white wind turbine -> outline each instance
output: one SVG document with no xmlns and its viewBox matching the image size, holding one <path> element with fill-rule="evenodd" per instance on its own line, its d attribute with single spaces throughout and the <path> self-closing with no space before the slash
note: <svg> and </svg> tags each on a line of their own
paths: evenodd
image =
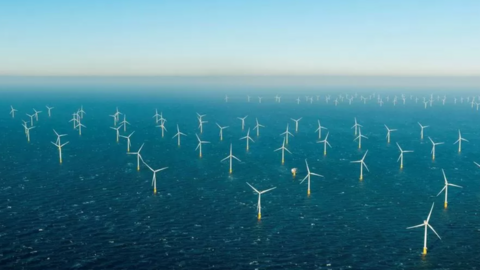
<svg viewBox="0 0 480 270">
<path fill-rule="evenodd" d="M 329 132 L 327 132 L 327 134 L 324 140 L 319 141 L 316 143 L 323 143 L 324 145 L 324 156 L 326 156 L 327 152 L 327 144 L 331 149 L 331 146 L 329 142 L 327 141 L 329 134 Z"/>
<path fill-rule="evenodd" d="M 79 111 L 78 112 L 80 119 L 83 119 L 85 113 L 86 115 L 86 113 L 83 109 L 83 105 L 81 105 L 81 107 Z"/>
<path fill-rule="evenodd" d="M 423 141 L 424 133 L 424 129 L 430 127 L 428 125 L 424 126 L 418 122 L 418 123 L 421 128 L 421 138 Z"/>
<path fill-rule="evenodd" d="M 187 135 L 181 132 L 180 132 L 178 124 L 177 125 L 177 132 L 172 138 L 172 139 L 176 137 L 178 137 L 178 146 L 180 146 L 180 138 L 183 134 L 183 136 L 187 136 Z"/>
<path fill-rule="evenodd" d="M 249 128 L 247 132 L 247 135 L 241 138 L 240 139 L 240 140 L 245 139 L 246 141 L 246 149 L 248 152 L 249 148 L 249 141 L 250 139 L 253 143 L 255 141 L 249 136 L 250 128 Z"/>
<path fill-rule="evenodd" d="M 77 125 L 74 127 L 79 129 L 79 134 L 81 137 L 81 131 L 82 127 L 86 128 L 87 127 L 80 122 L 80 118 L 78 118 L 77 121 Z"/>
<path fill-rule="evenodd" d="M 443 177 L 444 175 L 445 186 L 443 188 L 437 195 L 438 197 L 445 189 L 445 195 L 444 208 L 447 208 L 448 204 L 448 186 L 459 187 L 457 188 L 462 188 L 462 186 L 457 185 L 449 183 L 447 180 L 444 170 L 442 168 Z"/>
<path fill-rule="evenodd" d="M 357 135 L 358 131 L 358 128 L 363 126 L 359 124 L 358 123 L 356 117 L 354 118 L 355 124 L 350 128 L 354 128 L 355 129 L 355 133 L 353 134 Z"/>
<path fill-rule="evenodd" d="M 160 121 L 161 123 L 162 124 L 155 126 L 161 128 L 162 135 L 162 139 L 164 136 L 164 132 L 167 131 L 168 131 L 165 126 L 165 121 Z"/>
<path fill-rule="evenodd" d="M 424 240 L 423 255 L 426 255 L 427 253 L 427 231 L 429 227 L 437 236 L 441 241 L 441 237 L 438 234 L 429 223 L 429 222 L 434 205 L 434 203 L 432 203 L 432 206 L 428 216 L 426 220 L 421 224 L 415 226 L 407 227 L 407 229 L 410 229 L 420 227 L 425 227 Z"/>
<path fill-rule="evenodd" d="M 229 127 L 230 126 L 221 127 L 223 126 L 221 126 L 217 123 L 215 124 L 219 127 L 220 131 L 219 134 L 221 142 L 223 139 L 223 129 L 225 129 Z"/>
<path fill-rule="evenodd" d="M 15 118 L 15 113 L 17 110 L 12 107 L 14 106 L 11 106 L 11 110 L 10 113 L 12 116 L 12 118 Z"/>
<path fill-rule="evenodd" d="M 53 130 L 57 137 L 56 143 L 60 143 L 60 138 L 64 136 L 67 136 L 67 134 L 58 134 L 53 128 Z"/>
<path fill-rule="evenodd" d="M 290 134 L 293 138 L 293 134 L 289 132 L 289 124 L 287 124 L 286 130 L 285 132 L 280 134 L 280 136 L 285 135 L 285 140 L 286 138 L 285 142 L 287 146 L 288 144 L 288 139 Z"/>
<path fill-rule="evenodd" d="M 53 107 L 46 106 L 46 107 L 48 111 L 48 117 L 51 117 L 51 110 L 55 108 Z"/>
<path fill-rule="evenodd" d="M 130 138 L 135 132 L 134 130 L 130 135 L 126 136 L 122 135 L 118 135 L 121 137 L 127 139 L 127 153 L 130 152 L 131 141 Z"/>
<path fill-rule="evenodd" d="M 200 129 L 200 133 L 203 133 L 203 125 L 204 123 L 208 123 L 208 121 L 204 121 L 203 122 L 202 117 L 206 115 L 198 115 L 198 114 L 197 112 L 199 124 L 198 128 Z"/>
<path fill-rule="evenodd" d="M 435 149 L 436 145 L 440 145 L 445 143 L 443 142 L 436 143 L 429 137 L 428 137 L 432 144 L 432 148 L 431 152 L 432 154 L 432 160 L 435 160 Z"/>
<path fill-rule="evenodd" d="M 368 152 L 368 150 L 367 150 L 361 160 L 355 161 L 351 161 L 351 163 L 360 163 L 360 178 L 358 179 L 363 180 L 363 167 L 365 167 L 369 172 L 369 170 L 365 162 L 364 161 L 365 158 Z"/>
<path fill-rule="evenodd" d="M 31 115 L 27 114 L 26 115 L 30 117 L 30 122 L 32 127 L 33 125 L 33 117 L 35 117 L 35 114 Z"/>
<path fill-rule="evenodd" d="M 35 113 L 34 113 L 36 120 L 37 122 L 38 120 L 38 114 L 42 112 L 43 111 L 37 111 L 34 109 L 33 109 Z"/>
<path fill-rule="evenodd" d="M 397 163 L 399 159 L 400 161 L 400 169 L 403 169 L 403 155 L 404 153 L 415 152 L 411 150 L 402 150 L 402 148 L 398 145 L 400 144 L 396 143 L 400 151 L 400 155 L 398 159 L 397 158 Z"/>
<path fill-rule="evenodd" d="M 137 171 L 141 170 L 140 169 L 140 163 L 141 155 L 140 153 L 144 145 L 144 143 L 143 143 L 137 152 L 127 152 L 127 154 L 132 154 L 137 155 Z"/>
<path fill-rule="evenodd" d="M 391 132 L 397 131 L 397 129 L 389 129 L 388 126 L 384 125 L 387 130 L 387 137 L 386 135 L 387 139 L 387 143 L 390 143 L 390 138 Z"/>
<path fill-rule="evenodd" d="M 458 130 L 459 137 L 457 141 L 456 140 L 454 144 L 457 144 L 458 142 L 459 145 L 458 151 L 460 154 L 461 150 L 461 145 L 462 141 L 470 142 L 468 140 L 463 138 L 461 135 L 460 130 Z"/>
<path fill-rule="evenodd" d="M 285 150 L 291 154 L 291 153 L 285 146 L 285 137 L 283 141 L 282 147 L 279 148 L 273 151 L 277 151 L 282 150 L 282 166 L 284 163 L 284 156 Z"/>
<path fill-rule="evenodd" d="M 124 132 L 126 132 L 126 128 L 127 124 L 130 125 L 130 124 L 126 119 L 126 114 L 124 114 L 124 116 L 123 121 L 119 123 L 119 124 L 123 125 L 124 129 Z"/>
<path fill-rule="evenodd" d="M 117 127 L 110 127 L 111 129 L 116 130 L 116 140 L 118 144 L 119 140 L 119 130 L 122 126 L 121 125 Z"/>
<path fill-rule="evenodd" d="M 361 128 L 359 128 L 358 131 L 358 136 L 354 139 L 355 140 L 353 141 L 358 140 L 359 143 L 358 148 L 361 149 L 361 139 L 363 138 L 367 139 L 369 138 L 361 134 Z"/>
<path fill-rule="evenodd" d="M 305 161 L 307 169 L 307 174 L 304 179 L 300 182 L 300 184 L 304 182 L 304 181 L 308 179 L 308 184 L 307 195 L 309 196 L 311 192 L 310 191 L 310 185 L 311 175 L 317 176 L 319 177 L 323 177 L 325 176 L 314 173 L 310 172 L 309 167 L 307 161 L 307 159 L 305 159 Z"/>
<path fill-rule="evenodd" d="M 30 142 L 30 130 L 36 127 L 33 126 L 29 127 L 28 128 L 24 122 L 23 126 L 25 129 L 26 134 L 27 138 L 27 142 Z"/>
<path fill-rule="evenodd" d="M 197 136 L 199 135 L 195 134 L 197 138 L 199 143 L 198 144 L 195 150 L 199 149 L 199 156 L 201 159 L 202 155 L 202 144 L 205 143 L 211 143 L 208 141 L 201 141 L 201 139 Z"/>
<path fill-rule="evenodd" d="M 242 130 L 244 130 L 245 120 L 248 116 L 248 115 L 242 118 L 240 117 L 237 117 L 237 119 L 241 120 L 242 124 Z"/>
<path fill-rule="evenodd" d="M 56 143 L 50 142 L 58 148 L 59 152 L 59 162 L 62 163 L 62 147 L 69 143 L 68 140 L 66 143 L 62 144 L 60 142 L 60 137 L 57 137 L 57 139 Z"/>
<path fill-rule="evenodd" d="M 291 120 L 295 122 L 295 132 L 298 132 L 298 126 L 300 119 L 301 121 L 303 117 L 302 117 L 298 119 L 295 119 L 291 118 Z"/>
<path fill-rule="evenodd" d="M 168 169 L 168 167 L 166 167 L 159 169 L 155 170 L 151 168 L 148 164 L 143 161 L 143 157 L 142 159 L 142 162 L 153 172 L 152 185 L 154 188 L 154 194 L 158 193 L 157 192 L 156 183 L 156 173 L 166 169 Z"/>
<path fill-rule="evenodd" d="M 151 117 L 154 118 L 155 118 L 155 124 L 157 124 L 159 120 L 158 116 L 160 116 L 160 114 L 158 114 L 158 110 L 156 109 L 155 108 L 155 112 L 154 116 Z"/>
<path fill-rule="evenodd" d="M 257 207 L 258 213 L 258 220 L 262 219 L 261 218 L 261 194 L 263 194 L 276 188 L 276 187 L 271 188 L 263 191 L 259 191 L 256 189 L 251 185 L 247 182 L 247 183 L 258 195 L 258 203 Z"/>
<path fill-rule="evenodd" d="M 232 143 L 230 146 L 230 152 L 229 156 L 228 156 L 221 160 L 221 162 L 222 162 L 227 159 L 229 159 L 229 165 L 230 163 L 229 172 L 231 175 L 232 171 L 232 158 L 234 158 L 240 162 L 241 162 L 241 160 L 234 156 L 233 157 L 232 150 Z"/>
<path fill-rule="evenodd" d="M 318 126 L 317 130 L 315 130 L 316 133 L 317 131 L 319 135 L 318 139 L 321 139 L 321 136 L 322 132 L 321 134 L 322 129 L 326 129 L 325 130 L 328 128 L 321 126 L 320 121 L 321 120 L 317 120 L 318 124 Z"/>
<path fill-rule="evenodd" d="M 257 117 L 256 120 L 256 124 L 254 128 L 253 129 L 253 130 L 257 130 L 256 135 L 257 133 L 257 137 L 259 137 L 259 133 L 260 127 L 266 127 L 260 124 L 259 123 Z"/>
</svg>

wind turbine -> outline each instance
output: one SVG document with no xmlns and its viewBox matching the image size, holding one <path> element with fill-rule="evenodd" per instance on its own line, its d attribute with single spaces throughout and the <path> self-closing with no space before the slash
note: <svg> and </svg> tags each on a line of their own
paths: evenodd
<svg viewBox="0 0 480 270">
<path fill-rule="evenodd" d="M 26 115 L 30 117 L 30 122 L 32 127 L 33 125 L 33 117 L 35 117 L 35 114 L 31 115 L 27 114 Z"/>
<path fill-rule="evenodd" d="M 208 123 L 208 121 L 204 121 L 203 122 L 202 117 L 206 115 L 199 115 L 198 118 L 199 122 L 199 126 L 198 128 L 200 129 L 200 133 L 203 133 L 203 125 L 204 123 Z"/>
<path fill-rule="evenodd" d="M 358 179 L 363 180 L 363 167 L 364 167 L 369 171 L 368 167 L 367 167 L 365 162 L 364 161 L 365 158 L 368 152 L 368 150 L 367 150 L 361 160 L 355 161 L 351 161 L 351 163 L 360 163 L 360 178 Z"/>
<path fill-rule="evenodd" d="M 159 169 L 155 170 L 151 168 L 148 164 L 143 161 L 143 157 L 142 159 L 142 162 L 153 172 L 152 185 L 154 188 L 154 194 L 158 193 L 157 192 L 156 183 L 156 173 L 166 169 L 168 169 L 168 167 L 166 167 Z"/>
<path fill-rule="evenodd" d="M 299 121 L 304 117 L 300 117 L 302 118 L 296 119 L 291 118 L 291 120 L 295 122 L 296 128 L 295 127 L 295 132 L 298 132 L 298 127 Z"/>
<path fill-rule="evenodd" d="M 15 113 L 17 110 L 12 107 L 14 106 L 11 106 L 11 110 L 10 113 L 12 116 L 12 118 L 15 118 Z"/>
<path fill-rule="evenodd" d="M 69 143 L 70 142 L 67 142 L 63 144 L 60 143 L 60 139 L 58 136 L 56 143 L 50 142 L 54 145 L 58 147 L 59 153 L 59 162 L 62 163 L 62 147 Z"/>
<path fill-rule="evenodd" d="M 86 126 L 81 123 L 79 119 L 80 119 L 80 117 L 77 121 L 77 126 L 76 124 L 75 128 L 79 128 L 79 134 L 81 137 L 81 131 L 82 127 L 86 128 Z"/>
<path fill-rule="evenodd" d="M 329 135 L 329 132 L 328 132 L 324 140 L 319 141 L 316 143 L 323 143 L 324 145 L 324 156 L 326 156 L 327 152 L 327 144 L 331 149 L 331 146 L 327 140 Z"/>
<path fill-rule="evenodd" d="M 133 154 L 137 155 L 137 171 L 141 170 L 140 169 L 140 162 L 141 156 L 140 152 L 142 149 L 144 145 L 144 143 L 143 143 L 137 152 L 127 152 L 127 154 Z"/>
<path fill-rule="evenodd" d="M 246 141 L 246 149 L 248 152 L 249 148 L 249 141 L 250 139 L 253 143 L 254 141 L 249 135 L 250 129 L 250 127 L 247 132 L 247 135 L 244 137 L 240 138 L 240 140 L 245 139 Z"/>
<path fill-rule="evenodd" d="M 128 139 L 127 140 L 127 152 L 130 152 L 130 148 L 131 144 L 130 138 L 135 132 L 134 130 L 130 135 L 126 136 L 122 135 L 119 135 L 120 137 Z"/>
<path fill-rule="evenodd" d="M 244 130 L 245 119 L 249 116 L 248 115 L 242 118 L 240 117 L 237 117 L 237 119 L 241 120 L 242 124 L 242 130 Z"/>
<path fill-rule="evenodd" d="M 391 132 L 397 131 L 397 129 L 389 129 L 388 126 L 384 125 L 387 130 L 387 137 L 386 135 L 387 139 L 387 143 L 390 143 L 390 136 Z"/>
<path fill-rule="evenodd" d="M 38 114 L 42 112 L 43 111 L 37 111 L 34 109 L 33 109 L 35 113 L 34 113 L 36 120 L 37 122 L 38 120 Z"/>
<path fill-rule="evenodd" d="M 197 136 L 199 135 L 195 134 L 197 138 L 199 143 L 198 144 L 195 150 L 199 149 L 199 156 L 201 159 L 202 155 L 202 144 L 205 143 L 211 143 L 207 141 L 201 141 L 201 139 Z"/>
<path fill-rule="evenodd" d="M 317 176 L 319 177 L 323 177 L 325 176 L 314 173 L 310 172 L 309 167 L 307 161 L 307 159 L 305 159 L 306 166 L 307 168 L 307 172 L 308 172 L 304 179 L 300 182 L 300 184 L 304 182 L 307 178 L 308 180 L 308 187 L 307 194 L 309 197 L 310 193 L 310 183 L 311 175 Z"/>
<path fill-rule="evenodd" d="M 178 124 L 177 125 L 177 132 L 172 138 L 172 139 L 176 137 L 178 137 L 178 146 L 180 146 L 180 139 L 181 135 L 186 136 L 187 136 L 187 135 L 181 132 L 180 132 Z"/>
<path fill-rule="evenodd" d="M 318 139 L 321 139 L 321 133 L 322 129 L 328 129 L 325 127 L 321 126 L 320 121 L 321 120 L 317 120 L 318 124 L 318 126 L 317 130 L 315 130 L 316 133 L 318 131 L 319 136 Z"/>
<path fill-rule="evenodd" d="M 441 238 L 431 225 L 430 226 L 429 222 L 434 205 L 434 203 L 432 203 L 432 206 L 428 216 L 426 220 L 421 224 L 415 226 L 407 227 L 407 229 L 410 229 L 420 227 L 425 227 L 424 240 L 423 255 L 426 255 L 427 253 L 427 228 L 430 228 L 437 236 L 441 241 Z"/>
<path fill-rule="evenodd" d="M 428 125 L 424 126 L 418 122 L 418 123 L 421 128 L 421 138 L 423 141 L 424 129 L 430 127 Z"/>
<path fill-rule="evenodd" d="M 78 112 L 80 118 L 83 119 L 85 113 L 86 115 L 86 113 L 83 109 L 83 105 L 81 105 L 81 107 L 79 111 Z M 118 112 L 118 109 L 117 110 Z"/>
<path fill-rule="evenodd" d="M 51 117 L 51 110 L 55 108 L 53 107 L 46 106 L 46 107 L 48 111 L 48 117 Z"/>
<path fill-rule="evenodd" d="M 254 128 L 252 129 L 255 130 L 256 128 L 257 132 L 257 137 L 259 137 L 259 133 L 260 127 L 266 127 L 260 124 L 259 123 L 257 117 L 256 119 L 256 124 Z"/>
<path fill-rule="evenodd" d="M 293 138 L 293 134 L 289 132 L 289 124 L 287 124 L 286 130 L 285 132 L 280 134 L 280 136 L 283 135 L 285 135 L 285 140 L 286 138 L 285 142 L 287 146 L 288 144 L 288 139 L 290 134 Z"/>
<path fill-rule="evenodd" d="M 402 148 L 398 145 L 400 144 L 396 143 L 400 151 L 400 155 L 398 159 L 397 158 L 397 163 L 399 159 L 400 161 L 400 169 L 403 169 L 403 155 L 404 153 L 415 152 L 411 150 L 402 150 Z"/>
<path fill-rule="evenodd" d="M 432 151 L 431 149 L 432 156 L 432 160 L 435 160 L 435 146 L 438 145 L 444 144 L 444 142 L 435 143 L 430 137 L 428 137 L 432 144 Z"/>
<path fill-rule="evenodd" d="M 158 110 L 156 109 L 155 108 L 155 113 L 153 117 L 151 118 L 155 118 L 155 123 L 157 124 L 159 120 L 158 121 L 158 116 L 160 116 L 160 114 L 158 114 Z"/>
<path fill-rule="evenodd" d="M 276 187 L 271 188 L 263 191 L 259 191 L 256 189 L 251 185 L 247 182 L 247 183 L 258 195 L 258 203 L 257 207 L 258 213 L 258 220 L 262 219 L 261 218 L 261 194 L 263 194 L 276 188 Z"/>
<path fill-rule="evenodd" d="M 33 126 L 29 127 L 26 126 L 26 124 L 23 124 L 24 127 L 26 132 L 27 140 L 29 143 L 30 141 L 30 130 L 36 127 Z"/>
<path fill-rule="evenodd" d="M 234 158 L 240 162 L 241 162 L 241 160 L 234 156 L 233 157 L 232 150 L 232 143 L 230 146 L 230 152 L 229 156 L 228 156 L 221 160 L 221 162 L 222 162 L 227 159 L 229 159 L 230 165 L 229 169 L 229 173 L 232 174 L 232 158 Z"/>
<path fill-rule="evenodd" d="M 362 127 L 362 125 L 358 124 L 356 117 L 354 118 L 355 124 L 350 128 L 354 128 L 355 130 L 355 135 L 357 135 L 358 127 Z"/>
<path fill-rule="evenodd" d="M 123 125 L 124 129 L 124 132 L 126 132 L 126 128 L 127 124 L 130 125 L 130 124 L 126 119 L 126 114 L 124 114 L 124 116 L 123 121 L 119 123 L 119 124 Z"/>
<path fill-rule="evenodd" d="M 358 133 L 359 135 L 354 139 L 355 140 L 353 141 L 358 140 L 359 143 L 358 148 L 361 149 L 361 139 L 363 138 L 367 139 L 369 138 L 361 134 L 361 128 L 358 129 Z"/>
<path fill-rule="evenodd" d="M 117 127 L 110 127 L 111 129 L 116 130 L 116 140 L 118 144 L 119 140 L 119 130 L 122 126 L 121 125 Z"/>
<path fill-rule="evenodd" d="M 458 139 L 454 144 L 458 143 L 459 145 L 458 151 L 460 154 L 461 150 L 461 145 L 462 141 L 464 141 L 469 142 L 469 141 L 463 138 L 462 137 L 459 129 L 458 131 L 459 137 Z"/>
<path fill-rule="evenodd" d="M 60 143 L 60 138 L 64 136 L 67 136 L 67 134 L 58 134 L 53 128 L 53 130 L 57 137 L 56 143 Z"/>
<path fill-rule="evenodd" d="M 447 208 L 448 204 L 448 186 L 458 187 L 459 188 L 463 188 L 463 187 L 458 185 L 452 184 L 448 182 L 445 174 L 443 169 L 442 168 L 443 177 L 444 175 L 445 186 L 443 188 L 437 195 L 438 197 L 445 189 L 445 195 L 444 208 Z"/>
<path fill-rule="evenodd" d="M 219 135 L 220 137 L 221 142 L 223 139 L 223 129 L 225 129 L 229 127 L 230 126 L 221 127 L 223 126 L 221 126 L 217 123 L 215 124 L 219 127 L 220 131 Z"/>
<path fill-rule="evenodd" d="M 162 132 L 162 139 L 164 136 L 164 132 L 167 131 L 168 131 L 165 126 L 165 121 L 161 121 L 161 124 L 156 126 L 156 127 L 160 127 Z"/>
<path fill-rule="evenodd" d="M 291 154 L 291 153 L 285 146 L 285 137 L 283 141 L 282 147 L 279 148 L 273 151 L 277 151 L 282 150 L 282 166 L 284 163 L 284 154 L 285 150 Z"/>
</svg>

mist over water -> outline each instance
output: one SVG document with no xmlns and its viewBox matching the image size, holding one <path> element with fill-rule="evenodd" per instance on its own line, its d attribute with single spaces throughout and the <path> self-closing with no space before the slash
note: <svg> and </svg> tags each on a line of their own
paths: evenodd
<svg viewBox="0 0 480 270">
<path fill-rule="evenodd" d="M 431 269 L 448 268 L 469 269 L 478 266 L 479 232 L 480 169 L 472 161 L 480 162 L 479 111 L 458 99 L 471 93 L 449 92 L 444 106 L 434 91 L 434 106 L 424 109 L 422 98 L 429 98 L 432 91 L 405 92 L 407 99 L 403 106 L 400 96 L 403 92 L 356 89 L 296 92 L 245 89 L 241 92 L 228 92 L 229 102 L 224 101 L 225 91 L 186 88 L 184 92 L 158 92 L 132 87 L 127 91 L 114 92 L 79 88 L 75 91 L 58 93 L 36 91 L 8 92 L 0 101 L 0 144 L 3 150 L 0 159 L 0 263 L 4 268 L 53 269 L 77 268 L 88 269 L 387 269 Z M 157 194 L 153 194 L 152 173 L 142 163 L 140 171 L 136 171 L 136 156 L 126 154 L 126 139 L 116 142 L 112 115 L 117 106 L 131 124 L 123 134 L 128 135 L 133 131 L 131 151 L 136 151 L 143 142 L 142 158 L 154 169 L 170 167 L 157 174 Z M 428 215 L 432 202 L 436 202 L 430 222 L 443 240 L 428 232 L 428 254 L 422 258 L 423 228 L 405 230 L 410 226 L 420 224 Z M 27 120 L 33 108 L 43 111 L 31 132 L 31 142 L 27 143 L 21 119 Z M 323 144 L 318 144 L 317 119 L 328 129 L 331 147 L 323 157 Z M 449 208 L 443 209 L 443 195 L 436 196 L 445 183 L 440 169 L 444 169 L 449 181 L 464 188 L 449 187 Z M 80 137 L 69 121 L 82 104 L 86 114 L 81 122 L 86 126 Z M 63 164 L 58 163 L 58 149 L 50 143 L 56 139 L 52 129 L 69 135 L 61 139 L 70 143 L 63 148 Z M 295 137 L 290 137 L 284 166 L 277 148 L 281 147 L 286 124 Z M 257 196 L 246 182 L 261 190 L 278 187 L 262 196 L 262 220 L 257 220 Z M 255 126 L 255 117 L 263 125 L 258 138 L 253 130 L 249 134 L 255 141 L 247 152 L 242 137 Z M 307 183 L 299 184 L 306 174 L 305 158 L 312 171 L 325 177 L 311 177 L 311 195 L 307 197 Z M 163 139 L 154 119 L 155 107 L 166 119 L 167 133 Z M 358 149 L 353 128 L 354 116 L 363 127 L 362 149 Z M 349 162 L 361 159 L 367 149 L 369 154 L 364 159 L 370 171 L 364 170 L 364 180 L 359 182 L 359 164 Z M 229 174 L 228 161 L 220 162 L 228 153 L 232 142 L 234 155 L 242 162 L 233 161 L 233 174 Z M 340 95 L 360 93 L 350 106 L 346 100 L 335 106 L 333 100 Z M 399 170 L 397 141 L 404 150 L 415 150 L 404 155 L 404 170 Z M 363 104 L 359 99 L 361 94 L 368 98 L 374 92 L 381 95 L 385 103 L 379 107 L 375 97 Z M 196 133 L 211 144 L 202 145 L 203 157 L 198 158 Z M 196 112 L 206 114 L 203 134 L 199 134 Z M 436 159 L 432 162 L 429 136 L 436 142 L 446 142 L 436 148 Z M 460 128 L 465 141 L 460 154 L 455 144 Z M 181 147 L 174 138 L 177 123 L 186 137 L 181 137 Z M 223 131 L 224 141 L 219 141 L 219 130 L 215 123 L 230 127 Z M 391 143 L 387 144 L 385 124 L 396 131 L 391 133 Z M 421 141 L 418 123 L 429 125 Z M 247 116 L 246 129 L 241 131 L 241 121 L 236 118 Z M 14 120 L 8 113 L 11 105 L 18 111 Z M 300 118 L 299 131 L 295 132 L 293 118 Z M 45 105 L 53 106 L 52 117 L 48 118 Z M 314 96 L 313 104 L 305 103 L 305 95 Z M 281 103 L 274 103 L 275 94 L 283 95 Z M 400 98 L 395 107 L 391 102 L 395 94 Z M 290 168 L 298 168 L 297 177 L 292 177 Z M 326 94 L 333 96 L 329 103 L 325 103 Z M 248 104 L 246 94 L 252 95 Z M 264 96 L 261 104 L 257 96 Z M 302 102 L 296 104 L 297 95 Z"/>
</svg>

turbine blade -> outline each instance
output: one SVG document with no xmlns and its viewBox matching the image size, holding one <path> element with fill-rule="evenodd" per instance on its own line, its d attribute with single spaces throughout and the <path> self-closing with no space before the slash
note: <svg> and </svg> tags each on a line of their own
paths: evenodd
<svg viewBox="0 0 480 270">
<path fill-rule="evenodd" d="M 438 197 L 446 188 L 446 187 L 445 185 L 442 189 L 437 195 Z"/>
<path fill-rule="evenodd" d="M 409 227 L 405 228 L 407 229 L 410 229 L 424 226 L 423 222 L 422 224 L 417 225 Z"/>
<path fill-rule="evenodd" d="M 250 184 L 247 182 L 246 182 L 253 190 L 259 194 L 261 193 Z"/>
<path fill-rule="evenodd" d="M 441 240 L 441 238 L 438 234 L 430 224 L 427 224 L 430 229 L 435 233 L 440 240 Z"/>
</svg>

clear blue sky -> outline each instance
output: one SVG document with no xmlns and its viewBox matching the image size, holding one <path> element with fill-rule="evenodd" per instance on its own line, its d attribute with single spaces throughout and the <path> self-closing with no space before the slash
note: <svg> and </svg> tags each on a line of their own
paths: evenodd
<svg viewBox="0 0 480 270">
<path fill-rule="evenodd" d="M 480 75 L 480 0 L 463 1 L 423 0 L 386 1 L 323 1 L 319 0 L 305 1 L 260 0 L 224 1 L 168 1 L 154 0 L 150 1 L 52 0 L 0 0 L 0 75 L 244 75 L 248 74 L 267 75 L 304 75 L 321 74 L 354 75 Z"/>
</svg>

